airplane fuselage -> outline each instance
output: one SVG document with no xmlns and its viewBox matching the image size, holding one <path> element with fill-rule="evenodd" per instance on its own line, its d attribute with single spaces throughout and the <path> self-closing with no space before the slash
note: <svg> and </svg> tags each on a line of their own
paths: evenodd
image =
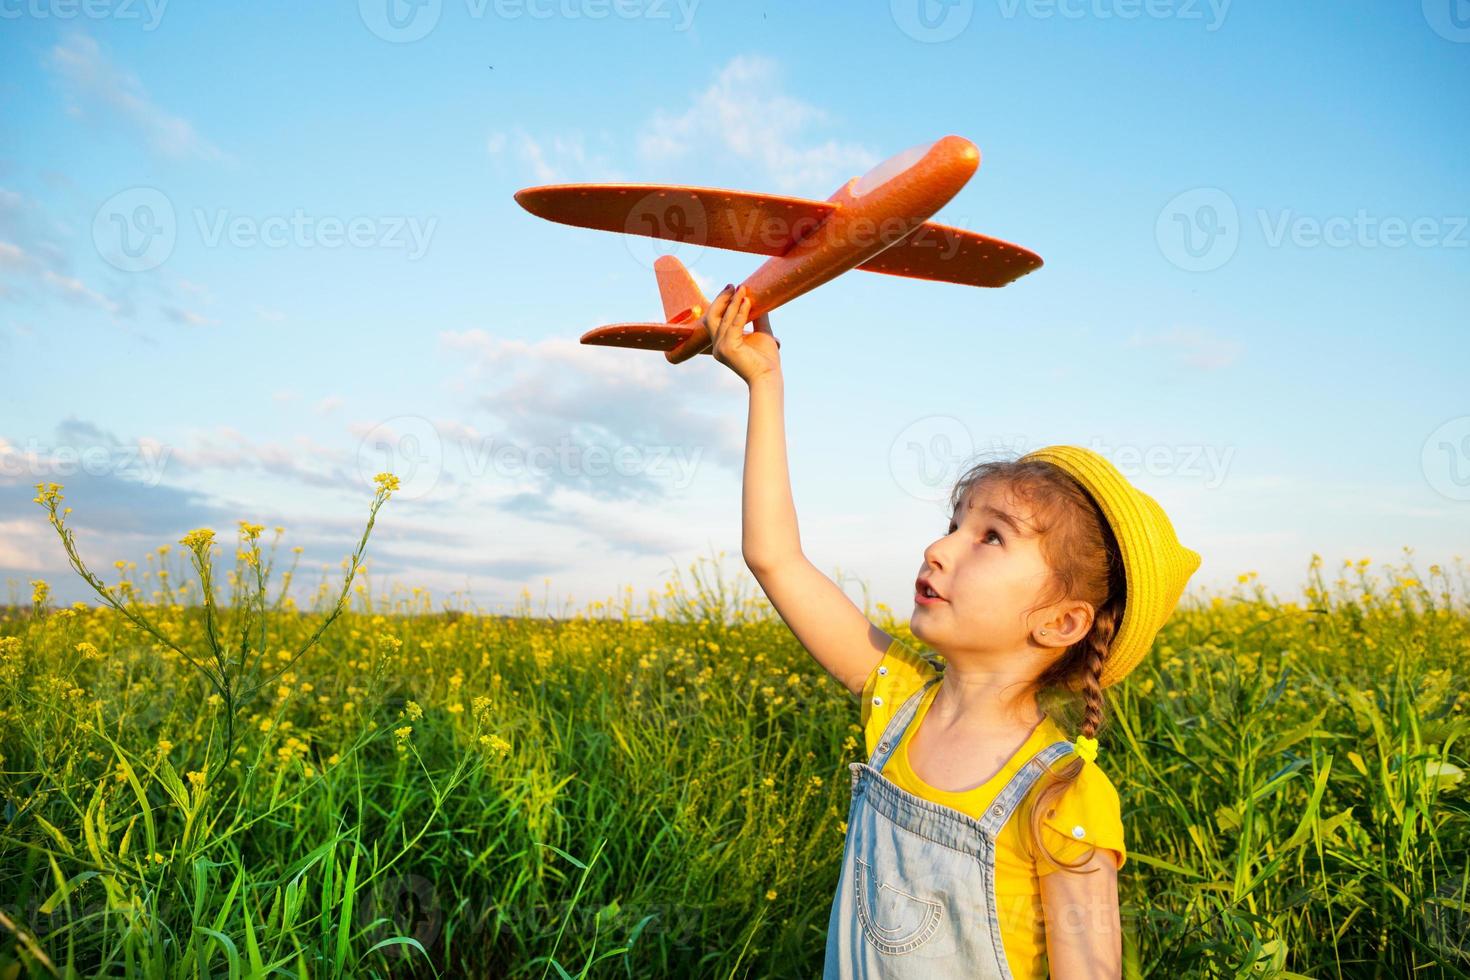
<svg viewBox="0 0 1470 980">
<path fill-rule="evenodd" d="M 827 199 L 838 208 L 808 228 L 760 229 L 760 234 L 786 234 L 796 240 L 785 253 L 768 259 L 742 283 L 750 299 L 750 318 L 754 319 L 856 267 L 910 235 L 966 184 L 979 166 L 979 149 L 966 138 L 951 135 L 893 156 L 860 177 L 852 178 Z M 669 361 L 677 363 L 709 348 L 708 332 L 701 329 L 668 355 Z"/>
</svg>

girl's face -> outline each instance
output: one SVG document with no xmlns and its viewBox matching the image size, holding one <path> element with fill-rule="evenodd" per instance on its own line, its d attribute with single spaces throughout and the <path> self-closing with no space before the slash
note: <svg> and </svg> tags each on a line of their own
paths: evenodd
<svg viewBox="0 0 1470 980">
<path fill-rule="evenodd" d="M 954 514 L 945 535 L 926 548 L 916 587 L 911 629 L 914 636 L 937 651 L 1013 651 L 1026 648 L 1032 629 L 1046 625 L 1046 608 L 1031 610 L 1048 582 L 1049 570 L 1040 549 L 1040 538 L 1030 531 L 1029 515 L 1021 503 L 999 487 L 982 484 L 971 489 Z M 927 597 L 926 583 L 940 598 Z"/>
</svg>

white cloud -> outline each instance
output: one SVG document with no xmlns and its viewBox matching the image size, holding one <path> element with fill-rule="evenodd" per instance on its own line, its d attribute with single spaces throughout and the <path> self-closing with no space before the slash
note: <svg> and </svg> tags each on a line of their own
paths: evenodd
<svg viewBox="0 0 1470 980">
<path fill-rule="evenodd" d="M 163 306 L 163 313 L 172 321 L 183 325 L 199 327 L 217 325 L 220 321 L 208 318 L 196 312 L 176 306 Z"/>
<path fill-rule="evenodd" d="M 74 277 L 63 276 L 49 270 L 42 270 L 41 279 L 65 299 L 78 304 L 94 306 L 103 310 L 114 316 L 118 315 L 121 308 L 118 303 L 88 287 L 80 280 Z"/>
<path fill-rule="evenodd" d="M 754 171 L 757 180 L 778 191 L 825 196 L 834 186 L 873 167 L 882 157 L 861 144 L 811 138 L 812 130 L 835 121 L 823 109 L 780 92 L 775 80 L 779 66 L 765 56 L 736 56 L 719 71 L 714 81 L 683 108 L 656 110 L 637 132 L 636 153 L 645 163 L 660 164 L 717 151 L 729 157 L 744 171 Z M 495 131 L 487 135 L 485 147 L 491 158 L 514 158 L 541 183 L 624 179 L 610 161 L 611 137 L 598 134 L 608 153 L 588 149 L 588 137 L 579 131 L 533 135 L 518 127 L 509 132 Z"/>
<path fill-rule="evenodd" d="M 69 115 L 98 122 L 118 120 L 140 134 L 151 149 L 167 157 L 218 160 L 227 156 L 221 150 L 198 134 L 188 121 L 165 110 L 151 101 L 138 78 L 108 61 L 95 40 L 83 34 L 73 34 L 50 51 L 50 67 L 60 76 L 72 101 L 68 108 Z"/>
<path fill-rule="evenodd" d="M 575 130 L 536 138 L 517 126 L 512 134 L 496 132 L 487 137 L 486 148 L 490 156 L 497 158 L 513 155 L 541 183 L 555 183 L 588 180 L 614 180 L 620 178 L 608 154 L 589 151 L 585 134 Z"/>
<path fill-rule="evenodd" d="M 534 342 L 497 337 L 482 330 L 440 333 L 439 341 L 467 374 L 465 388 L 479 392 L 477 404 L 489 421 L 434 422 L 439 438 L 460 451 L 471 470 L 467 485 L 475 485 L 491 465 L 513 495 L 496 499 L 497 506 L 518 516 L 574 527 L 614 546 L 643 553 L 668 549 L 669 540 L 657 530 L 669 500 L 690 486 L 700 468 L 711 465 L 732 471 L 738 468 L 743 450 L 743 384 L 732 374 L 679 370 L 647 352 L 588 346 L 563 337 Z"/>
<path fill-rule="evenodd" d="M 868 170 L 881 160 L 880 156 L 858 144 L 827 140 L 813 143 L 808 135 L 814 128 L 832 121 L 824 110 L 780 92 L 773 81 L 779 70 L 774 60 L 763 56 L 737 56 L 727 63 L 710 86 L 695 96 L 689 107 L 677 112 L 657 111 L 638 136 L 638 151 L 650 163 L 679 159 L 692 152 L 726 151 L 743 163 L 760 168 L 763 179 L 772 181 L 777 189 L 812 194 Z"/>
</svg>

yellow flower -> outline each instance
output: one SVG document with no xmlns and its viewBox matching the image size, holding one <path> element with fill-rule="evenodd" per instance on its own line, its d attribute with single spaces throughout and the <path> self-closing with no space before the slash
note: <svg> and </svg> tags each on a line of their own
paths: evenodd
<svg viewBox="0 0 1470 980">
<path fill-rule="evenodd" d="M 412 732 L 412 726 L 403 726 L 394 731 L 395 736 L 401 741 L 404 741 L 408 739 Z"/>
<path fill-rule="evenodd" d="M 214 530 L 206 528 L 199 528 L 190 532 L 180 539 L 180 543 L 197 553 L 201 553 L 209 547 L 213 540 Z"/>
<path fill-rule="evenodd" d="M 254 540 L 258 538 L 260 534 L 264 529 L 263 525 L 253 524 L 241 519 L 239 522 L 241 536 L 247 540 Z"/>
<path fill-rule="evenodd" d="M 386 495 L 399 489 L 400 485 L 399 478 L 391 473 L 384 472 L 376 475 L 374 481 L 377 486 L 378 490 Z"/>
<path fill-rule="evenodd" d="M 479 742 L 481 746 L 498 752 L 503 755 L 509 752 L 511 745 L 505 740 L 499 736 L 493 735 L 484 735 L 479 738 Z"/>
<path fill-rule="evenodd" d="M 403 714 L 411 720 L 417 720 L 421 718 L 423 713 L 421 707 L 414 701 L 408 700 Z"/>
<path fill-rule="evenodd" d="M 187 773 L 188 780 L 193 786 L 201 788 L 204 786 L 206 779 L 205 773 L 201 771 L 191 771 Z"/>
<path fill-rule="evenodd" d="M 31 580 L 30 584 L 33 586 L 33 603 L 38 606 L 43 604 L 46 600 L 49 593 L 49 585 L 43 580 Z"/>
<path fill-rule="evenodd" d="M 772 889 L 768 890 L 765 896 L 768 901 L 773 901 L 777 898 L 778 894 L 776 890 Z"/>
<path fill-rule="evenodd" d="M 1086 736 L 1079 736 L 1075 741 L 1075 748 L 1078 755 L 1082 758 L 1089 761 L 1095 760 L 1097 752 L 1097 741 L 1093 738 Z"/>
</svg>

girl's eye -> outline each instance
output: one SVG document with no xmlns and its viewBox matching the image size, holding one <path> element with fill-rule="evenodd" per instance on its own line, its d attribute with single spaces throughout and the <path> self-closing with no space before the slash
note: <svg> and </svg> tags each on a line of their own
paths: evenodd
<svg viewBox="0 0 1470 980">
<path fill-rule="evenodd" d="M 987 531 L 985 540 L 989 540 L 990 537 L 995 537 L 1000 543 L 1004 543 L 1003 539 L 995 529 L 991 529 Z M 957 524 L 952 522 L 949 526 L 948 533 L 953 534 L 957 529 Z"/>
</svg>

